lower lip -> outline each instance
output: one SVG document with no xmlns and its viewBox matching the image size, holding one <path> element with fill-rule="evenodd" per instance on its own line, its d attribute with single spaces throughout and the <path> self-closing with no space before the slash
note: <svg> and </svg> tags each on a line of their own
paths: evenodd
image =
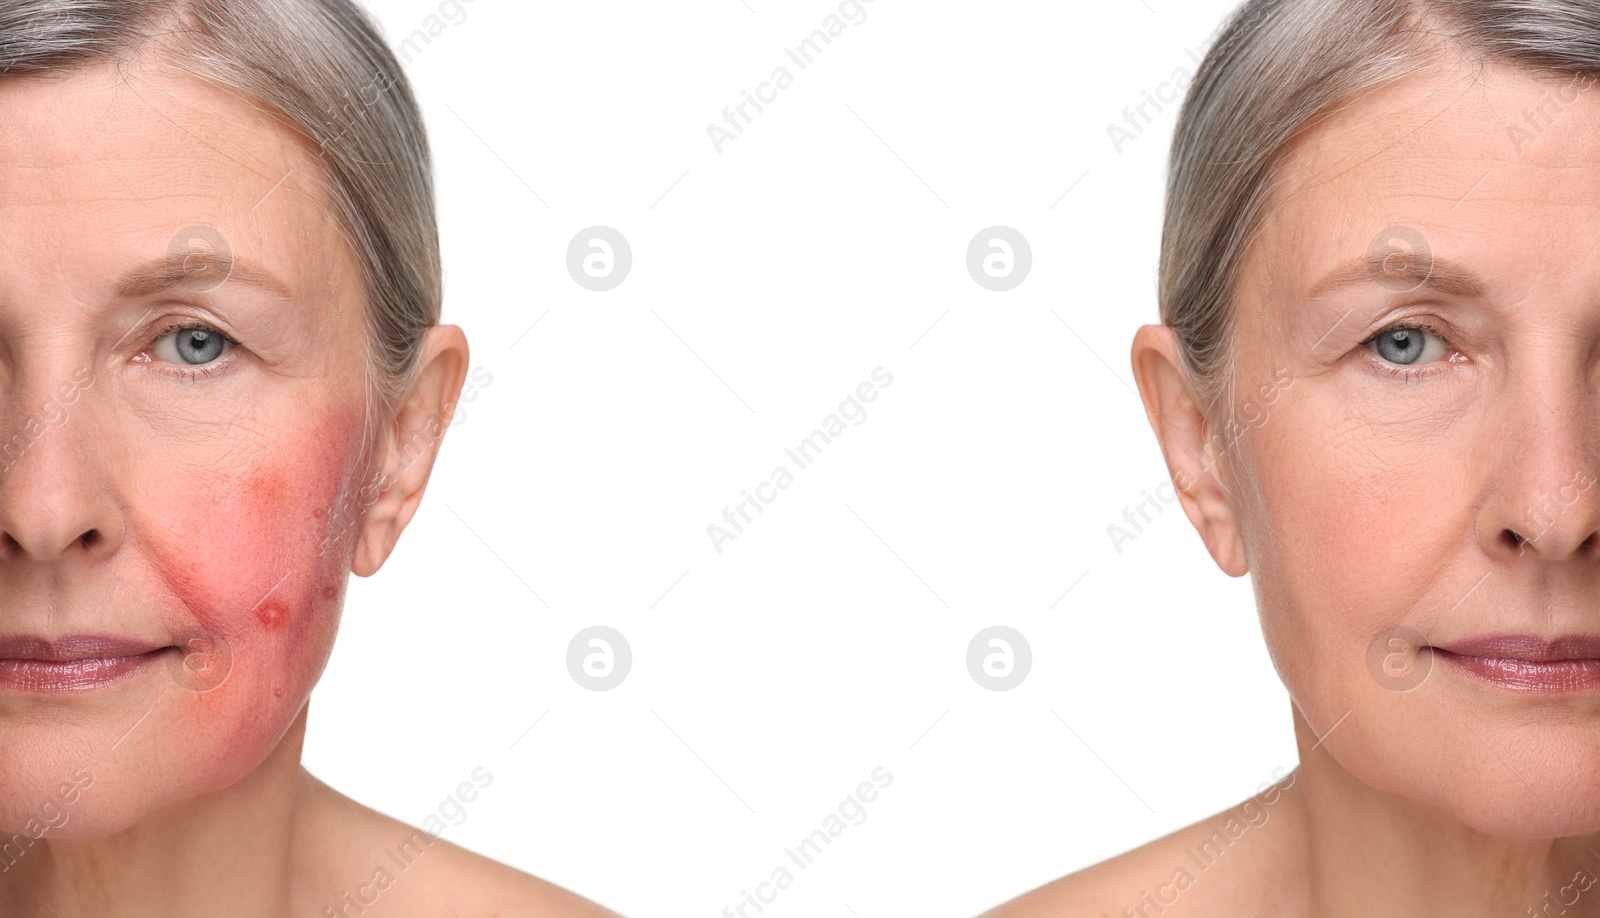
<svg viewBox="0 0 1600 918">
<path fill-rule="evenodd" d="M 1535 661 L 1462 655 L 1434 648 L 1433 652 L 1437 657 L 1479 679 L 1508 689 L 1527 692 L 1569 692 L 1593 690 L 1600 687 L 1600 659 L 1574 659 L 1550 661 Z"/>
<path fill-rule="evenodd" d="M 66 661 L 49 661 L 13 659 L 0 659 L 0 688 L 39 693 L 91 691 L 121 681 L 156 665 L 165 654 L 176 648 L 164 648 L 139 655 Z"/>
</svg>

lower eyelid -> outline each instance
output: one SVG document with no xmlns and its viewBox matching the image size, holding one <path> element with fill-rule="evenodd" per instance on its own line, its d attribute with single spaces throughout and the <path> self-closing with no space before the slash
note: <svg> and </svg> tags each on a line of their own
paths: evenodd
<svg viewBox="0 0 1600 918">
<path fill-rule="evenodd" d="M 239 344 L 231 344 L 221 356 L 207 364 L 187 365 L 168 362 L 146 352 L 134 358 L 134 362 L 141 364 L 151 372 L 182 380 L 193 380 L 231 371 L 238 358 L 234 353 L 242 348 Z"/>
<path fill-rule="evenodd" d="M 1431 377 L 1449 371 L 1451 366 L 1456 363 L 1447 357 L 1425 364 L 1402 365 L 1392 363 L 1384 359 L 1369 347 L 1363 348 L 1365 359 L 1370 365 L 1373 371 L 1380 371 L 1390 377 L 1415 380 Z M 1451 353 L 1455 353 L 1452 348 Z"/>
</svg>

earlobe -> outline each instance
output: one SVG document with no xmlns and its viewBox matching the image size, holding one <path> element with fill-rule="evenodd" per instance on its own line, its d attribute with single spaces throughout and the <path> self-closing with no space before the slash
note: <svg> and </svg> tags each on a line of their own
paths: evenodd
<svg viewBox="0 0 1600 918">
<path fill-rule="evenodd" d="M 1216 441 L 1180 355 L 1176 333 L 1167 325 L 1144 325 L 1135 334 L 1131 355 L 1132 367 L 1149 422 L 1156 435 L 1184 511 L 1219 567 L 1230 576 L 1240 577 L 1249 571 L 1238 521 L 1235 498 L 1220 481 Z"/>
<path fill-rule="evenodd" d="M 421 344 L 416 370 L 385 435 L 382 455 L 377 459 L 377 496 L 365 513 L 352 563 L 352 573 L 366 578 L 377 571 L 391 553 L 419 505 L 444 436 L 447 431 L 466 378 L 470 353 L 464 333 L 457 325 L 437 325 L 428 329 Z"/>
</svg>

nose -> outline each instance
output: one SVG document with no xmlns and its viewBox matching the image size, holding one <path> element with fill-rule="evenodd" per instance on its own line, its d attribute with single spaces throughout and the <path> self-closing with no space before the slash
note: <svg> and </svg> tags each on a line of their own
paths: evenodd
<svg viewBox="0 0 1600 918">
<path fill-rule="evenodd" d="M 14 389 L 0 408 L 0 564 L 23 559 L 58 561 L 79 553 L 103 559 L 116 551 L 122 537 L 121 523 L 101 461 L 104 437 L 91 416 L 91 401 L 80 391 L 69 405 L 58 396 L 66 387 L 52 385 Z"/>
<path fill-rule="evenodd" d="M 1494 480 L 1489 489 L 1493 496 L 1480 517 L 1479 541 L 1491 556 L 1534 557 L 1548 561 L 1576 558 L 1600 560 L 1600 410 L 1594 394 L 1577 388 L 1563 395 L 1550 386 L 1534 389 L 1530 378 L 1516 399 L 1515 410 L 1502 418 L 1501 430 L 1513 432 L 1486 443 L 1483 458 Z"/>
</svg>

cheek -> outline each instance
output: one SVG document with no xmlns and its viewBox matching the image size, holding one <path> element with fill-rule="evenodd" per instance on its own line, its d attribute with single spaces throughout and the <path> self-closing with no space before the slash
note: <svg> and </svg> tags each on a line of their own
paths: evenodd
<svg viewBox="0 0 1600 918">
<path fill-rule="evenodd" d="M 1298 703 L 1317 708 L 1373 687 L 1367 657 L 1374 644 L 1399 626 L 1427 632 L 1478 576 L 1462 566 L 1472 557 L 1473 511 L 1459 490 L 1471 452 L 1421 443 L 1303 399 L 1276 410 L 1263 428 L 1248 433 L 1242 453 L 1247 483 L 1235 491 L 1249 505 L 1241 508 L 1248 556 L 1267 643 L 1281 677 Z"/>
<path fill-rule="evenodd" d="M 349 514 L 338 509 L 350 503 L 359 428 L 330 422 L 299 437 L 287 433 L 274 439 L 275 449 L 255 452 L 237 466 L 199 479 L 209 484 L 166 508 L 164 526 L 145 519 L 152 560 L 172 599 L 166 625 L 188 655 L 174 669 L 195 731 L 225 745 L 210 748 L 247 750 L 257 745 L 247 737 L 280 732 L 299 710 L 328 660 L 338 622 L 354 535 Z M 329 437 L 328 430 L 350 431 L 347 436 Z"/>
<path fill-rule="evenodd" d="M 327 600 L 337 595 L 336 575 L 319 553 L 318 518 L 337 487 L 322 468 L 299 461 L 253 466 L 214 490 L 206 508 L 173 526 L 159 554 L 159 567 L 189 620 L 174 623 L 177 633 L 204 632 L 228 644 L 264 650 L 299 641 L 315 623 Z"/>
<path fill-rule="evenodd" d="M 1245 465 L 1252 486 L 1240 491 L 1252 505 L 1242 509 L 1253 576 L 1259 576 L 1314 633 L 1344 623 L 1353 633 L 1393 624 L 1430 611 L 1415 604 L 1429 595 L 1455 586 L 1447 562 L 1461 558 L 1473 539 L 1472 511 L 1460 490 L 1470 451 L 1394 437 L 1367 421 L 1341 418 L 1326 410 L 1301 412 L 1297 405 L 1294 417 L 1286 410 L 1275 414 L 1261 430 L 1250 433 Z"/>
</svg>

